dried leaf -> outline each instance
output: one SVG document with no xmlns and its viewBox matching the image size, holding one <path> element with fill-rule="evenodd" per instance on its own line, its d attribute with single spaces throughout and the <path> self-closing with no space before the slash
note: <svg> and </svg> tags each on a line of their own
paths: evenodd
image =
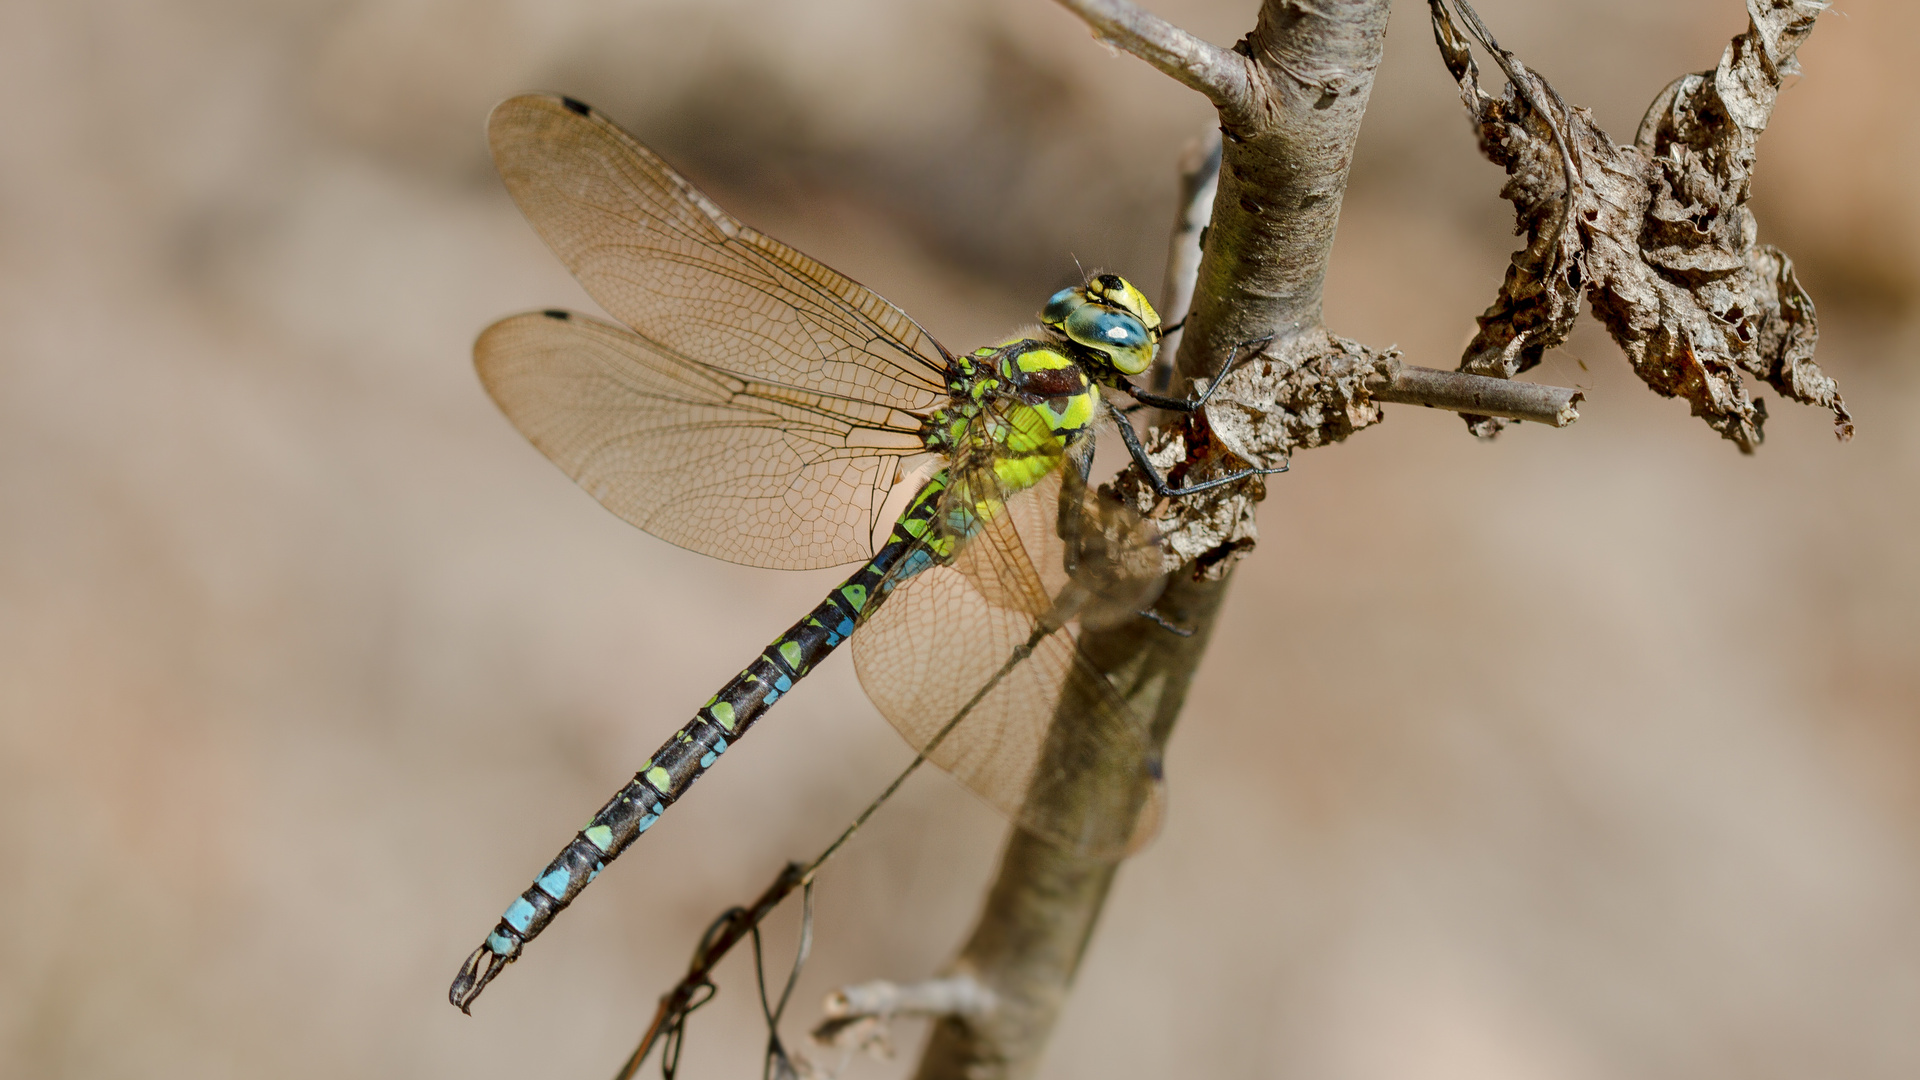
<svg viewBox="0 0 1920 1080">
<path fill-rule="evenodd" d="M 1662 395 L 1684 397 L 1709 425 L 1748 452 L 1761 442 L 1765 410 L 1747 391 L 1741 372 L 1757 376 L 1791 399 L 1833 410 L 1837 437 L 1851 437 L 1851 420 L 1835 385 L 1812 360 L 1818 320 L 1784 253 L 1757 243 L 1758 226 L 1747 204 L 1756 144 L 1771 114 L 1783 77 L 1797 71 L 1793 57 L 1826 0 L 1749 0 L 1750 27 L 1731 42 L 1716 70 L 1681 77 L 1655 99 L 1632 147 L 1615 144 L 1583 108 L 1569 108 L 1546 81 L 1498 46 L 1464 0 L 1454 0 L 1471 33 L 1494 55 L 1509 80 L 1500 99 L 1484 93 L 1464 39 L 1442 0 L 1429 0 L 1437 42 L 1479 132 L 1481 150 L 1510 175 L 1501 195 L 1513 203 L 1528 246 L 1515 253 L 1498 296 L 1483 315 L 1460 370 L 1507 379 L 1529 368 L 1569 334 L 1582 293 L 1645 383 Z M 1490 436 L 1505 422 L 1469 416 L 1475 434 Z"/>
</svg>

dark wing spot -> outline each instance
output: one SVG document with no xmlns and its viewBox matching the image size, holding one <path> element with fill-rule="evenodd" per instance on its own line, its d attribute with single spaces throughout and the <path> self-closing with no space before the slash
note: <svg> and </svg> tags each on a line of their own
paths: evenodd
<svg viewBox="0 0 1920 1080">
<path fill-rule="evenodd" d="M 548 309 L 541 312 L 545 317 L 561 321 L 566 321 L 570 320 L 570 313 L 564 310 L 558 309 Z"/>
<path fill-rule="evenodd" d="M 564 106 L 569 110 L 581 116 L 588 116 L 591 112 L 591 107 L 574 98 L 563 96 L 561 100 Z"/>
</svg>

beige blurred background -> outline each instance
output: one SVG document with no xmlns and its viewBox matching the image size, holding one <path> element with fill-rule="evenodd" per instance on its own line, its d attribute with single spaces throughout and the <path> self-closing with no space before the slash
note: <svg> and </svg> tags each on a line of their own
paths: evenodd
<svg viewBox="0 0 1920 1080">
<path fill-rule="evenodd" d="M 875 286 L 957 347 L 1016 327 L 1083 262 L 1159 283 L 1179 150 L 1211 122 L 1199 99 L 1090 38 L 1043 0 L 136 2 L 15 0 L 0 9 L 0 697 L 0 1075 L 11 1077 L 600 1077 L 613 1071 L 709 918 L 827 839 L 908 756 L 839 660 L 823 669 L 462 1017 L 444 1003 L 446 982 L 510 897 L 652 747 L 838 575 L 743 570 L 670 548 L 606 514 L 521 441 L 476 385 L 467 350 L 486 322 L 519 309 L 590 304 L 520 218 L 489 169 L 481 123 L 494 100 L 533 87 L 599 104 L 742 216 Z M 1162 1075 L 1370 1080 L 1904 1078 L 1920 1075 L 1920 424 L 1920 123 L 1911 55 L 1920 15 L 1898 0 L 1847 0 L 1821 21 L 1764 143 L 1756 193 L 1764 237 L 1791 251 L 1822 311 L 1821 361 L 1841 380 L 1861 433 L 1840 447 L 1820 414 L 1777 403 L 1762 453 L 1749 459 L 1640 385 L 1591 323 L 1536 376 L 1590 388 L 1581 423 L 1475 444 L 1452 416 L 1399 407 L 1349 445 L 1302 455 L 1262 509 L 1263 545 L 1246 563 L 1169 754 L 1173 814 L 1161 841 L 1126 867 L 1044 1067 L 1048 1077 Z M 1479 159 L 1416 2 L 1401 2 L 1360 148 L 1327 294 L 1328 322 L 1345 335 L 1450 367 L 1514 246 L 1497 170 Z M 935 972 L 965 935 L 1003 834 L 1000 822 L 942 776 L 924 774 L 824 875 L 816 947 L 787 1031 L 796 1042 L 833 984 Z M 1745 18 L 1736 0 L 1484 0 L 1495 32 L 1623 140 L 1669 77 L 1712 65 Z M 761 1040 L 748 965 L 736 956 L 691 1031 L 684 1076 L 755 1076 Z M 1223 45 L 1251 24 L 1253 2 L 1158 4 L 1156 9 Z M 855 1062 L 853 1077 L 910 1069 L 923 1029 L 902 1024 L 896 1062 Z"/>
</svg>

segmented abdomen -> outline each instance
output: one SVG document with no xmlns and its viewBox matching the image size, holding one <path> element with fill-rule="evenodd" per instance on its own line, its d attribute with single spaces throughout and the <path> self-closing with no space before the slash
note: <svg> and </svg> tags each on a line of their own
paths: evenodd
<svg viewBox="0 0 1920 1080">
<path fill-rule="evenodd" d="M 917 572 L 951 556 L 951 544 L 933 541 L 934 523 L 947 482 L 944 471 L 925 484 L 895 525 L 888 542 L 811 612 L 773 642 L 676 732 L 590 821 L 506 911 L 482 947 L 469 960 L 450 992 L 455 1004 L 465 1007 L 503 963 L 516 958 L 524 944 L 540 933 L 604 867 L 651 826 L 735 742 L 784 694 L 869 618 L 892 589 Z"/>
</svg>

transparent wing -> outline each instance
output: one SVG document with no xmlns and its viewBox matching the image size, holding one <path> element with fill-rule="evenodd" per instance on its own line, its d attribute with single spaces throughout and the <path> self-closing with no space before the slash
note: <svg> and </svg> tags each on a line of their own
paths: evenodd
<svg viewBox="0 0 1920 1080">
<path fill-rule="evenodd" d="M 1054 479 L 1013 496 L 949 565 L 931 568 L 906 581 L 853 640 L 856 665 L 866 692 L 911 745 L 921 750 L 977 696 L 978 701 L 928 757 L 1020 825 L 1082 854 L 1117 860 L 1145 843 L 1157 828 L 1160 802 L 1159 764 L 1144 725 L 1108 683 L 1076 652 L 1077 620 L 1088 587 L 1084 574 L 1066 575 L 1057 527 L 1060 484 Z M 979 500 L 993 483 L 990 467 L 960 471 L 949 490 L 949 499 Z M 1049 626 L 1025 660 L 1008 668 L 1009 659 Z M 1035 559 L 1057 572 L 1043 574 Z"/>
<path fill-rule="evenodd" d="M 475 364 L 484 386 L 515 426 L 551 460 L 616 515 L 669 542 L 719 558 L 771 568 L 812 568 L 868 558 L 874 526 L 904 456 L 921 451 L 917 419 L 893 409 L 730 375 L 673 354 L 616 325 L 557 310 L 517 315 L 489 326 L 475 345 Z"/>
<path fill-rule="evenodd" d="M 499 104 L 489 119 L 489 139 L 497 167 L 522 212 L 598 303 L 648 340 L 691 360 L 771 382 L 921 412 L 946 399 L 943 351 L 904 312 L 856 282 L 730 217 L 646 148 L 599 114 L 567 98 L 527 94 Z"/>
</svg>

